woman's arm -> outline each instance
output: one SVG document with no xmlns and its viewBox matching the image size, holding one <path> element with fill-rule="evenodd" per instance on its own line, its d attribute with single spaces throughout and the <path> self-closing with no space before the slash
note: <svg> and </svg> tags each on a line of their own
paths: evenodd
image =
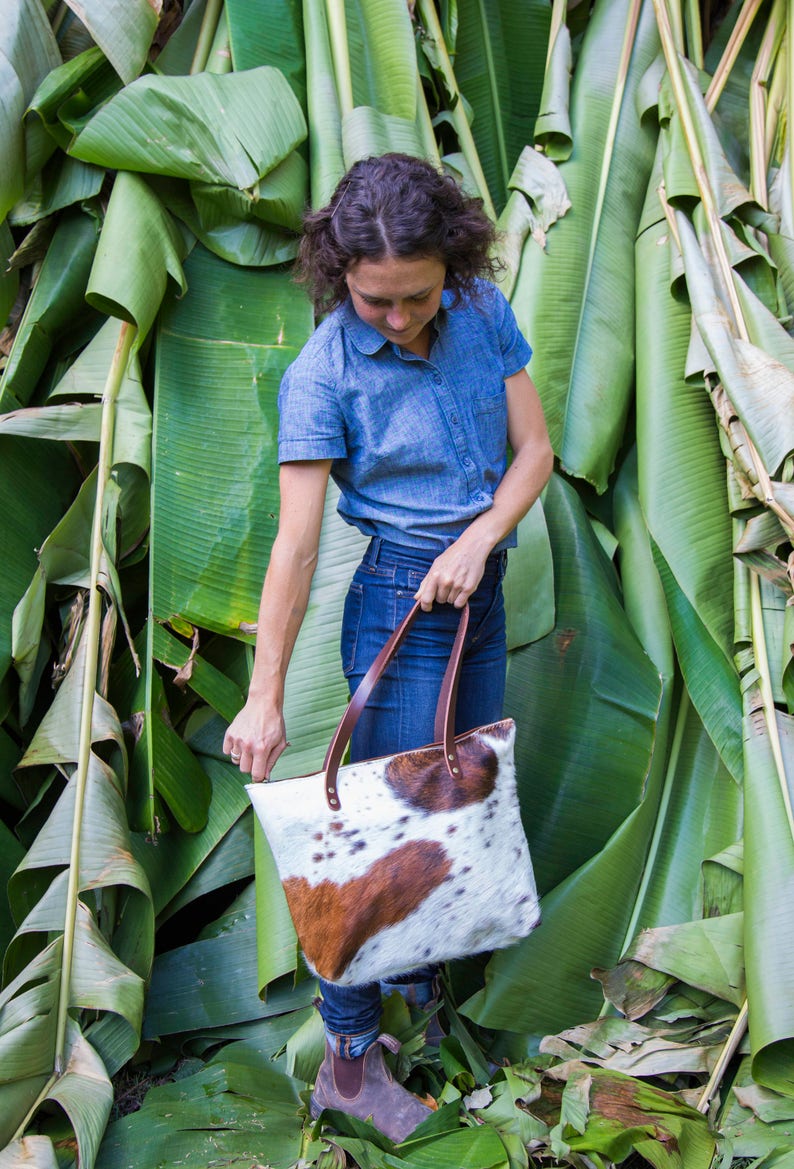
<svg viewBox="0 0 794 1169">
<path fill-rule="evenodd" d="M 415 595 L 425 610 L 430 610 L 433 602 L 450 603 L 461 609 L 480 583 L 487 557 L 498 543 L 512 530 L 533 504 L 548 480 L 553 466 L 553 455 L 538 393 L 525 369 L 506 379 L 509 442 L 513 451 L 513 459 L 495 493 L 492 507 L 475 518 L 457 540 L 437 558 Z"/>
<path fill-rule="evenodd" d="M 273 545 L 260 601 L 254 663 L 247 702 L 228 728 L 223 743 L 224 752 L 240 754 L 240 772 L 249 773 L 255 783 L 268 778 L 274 764 L 287 745 L 283 717 L 284 685 L 287 669 L 306 610 L 311 582 L 316 563 L 325 497 L 331 461 L 285 463 L 281 466 L 279 479 L 281 501 L 278 533 Z"/>
</svg>

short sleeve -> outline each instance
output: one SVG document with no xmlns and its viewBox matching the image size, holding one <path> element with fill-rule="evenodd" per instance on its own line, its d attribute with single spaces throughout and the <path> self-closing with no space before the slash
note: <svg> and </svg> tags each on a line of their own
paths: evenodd
<svg viewBox="0 0 794 1169">
<path fill-rule="evenodd" d="M 519 328 L 511 306 L 501 291 L 493 285 L 494 301 L 494 318 L 496 322 L 502 358 L 504 365 L 504 378 L 510 377 L 526 367 L 531 357 L 532 350 Z"/>
<path fill-rule="evenodd" d="M 282 463 L 295 461 L 345 458 L 347 454 L 344 423 L 335 386 L 321 362 L 303 352 L 285 371 L 281 383 L 278 398 L 279 421 L 278 462 Z"/>
</svg>

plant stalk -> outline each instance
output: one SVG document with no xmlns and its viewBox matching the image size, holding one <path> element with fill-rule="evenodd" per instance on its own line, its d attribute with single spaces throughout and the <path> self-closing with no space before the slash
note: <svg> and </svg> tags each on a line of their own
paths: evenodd
<svg viewBox="0 0 794 1169">
<path fill-rule="evenodd" d="M 794 29 L 789 4 L 787 10 L 789 15 L 786 39 L 786 64 L 785 75 L 786 79 L 785 100 L 785 108 L 788 113 L 788 130 L 787 134 L 789 151 L 789 195 L 790 205 L 794 205 L 794 165 L 792 161 L 791 133 L 792 115 L 794 108 Z"/>
<path fill-rule="evenodd" d="M 688 48 L 688 56 L 696 67 L 701 70 L 704 68 L 704 61 L 702 27 L 699 0 L 686 0 L 684 15 L 684 20 L 686 32 L 686 40 Z"/>
<path fill-rule="evenodd" d="M 492 220 L 496 221 L 496 214 L 471 131 L 465 112 L 464 105 L 449 57 L 440 22 L 433 0 L 418 0 L 418 8 L 421 20 L 427 34 L 434 41 L 445 85 L 449 93 L 453 95 L 454 104 L 450 112 L 462 151 L 475 181 L 486 212 Z"/>
<path fill-rule="evenodd" d="M 229 27 L 225 12 L 222 12 L 218 22 L 215 35 L 205 65 L 205 71 L 215 74 L 229 74 L 232 70 L 232 62 Z"/>
<path fill-rule="evenodd" d="M 706 94 L 706 105 L 711 113 L 715 107 L 726 83 L 731 70 L 735 63 L 754 20 L 764 0 L 746 0 L 735 25 Z"/>
<path fill-rule="evenodd" d="M 190 69 L 190 76 L 204 71 L 215 37 L 224 0 L 207 0 L 207 4 L 202 21 Z"/>
<path fill-rule="evenodd" d="M 683 79 L 681 62 L 674 49 L 672 33 L 664 0 L 653 0 L 663 49 L 677 109 L 683 127 L 691 164 L 706 217 L 709 233 L 717 260 L 717 268 L 722 281 L 723 290 L 732 311 L 734 327 L 740 339 L 750 341 L 733 278 L 733 273 L 722 232 L 722 222 L 697 138 L 694 121 L 689 107 L 687 90 Z M 791 531 L 791 520 L 775 500 L 769 475 L 753 443 L 742 426 L 743 440 L 751 458 L 754 474 L 762 493 L 762 500 L 780 519 L 787 531 Z"/>
<path fill-rule="evenodd" d="M 748 1003 L 746 998 L 711 1074 L 697 1105 L 697 1110 L 705 1114 L 708 1109 L 710 1102 L 722 1079 L 728 1066 L 740 1043 L 747 1028 L 748 1018 Z"/>
<path fill-rule="evenodd" d="M 757 573 L 752 573 L 750 580 L 750 593 L 752 620 L 754 659 L 759 678 L 759 684 L 765 720 L 790 833 L 794 841 L 794 816 L 783 757 L 769 666 L 762 607 L 760 578 Z"/>
<path fill-rule="evenodd" d="M 630 63 L 642 6 L 642 0 L 632 0 L 621 49 L 611 110 L 602 156 L 599 184 L 593 215 L 593 228 L 590 234 L 589 252 L 586 263 L 583 287 L 587 290 L 590 284 L 598 239 L 609 174 L 615 152 L 615 140 L 618 122 L 622 108 Z M 582 297 L 577 336 L 581 331 L 582 322 L 587 296 Z"/>
<path fill-rule="evenodd" d="M 545 68 L 547 72 L 552 59 L 554 46 L 562 28 L 565 24 L 567 15 L 567 0 L 553 0 L 551 20 Z"/>
<path fill-rule="evenodd" d="M 767 133 L 767 99 L 769 80 L 782 43 L 785 15 L 784 0 L 775 0 L 751 77 L 750 88 L 750 131 L 749 135 L 751 180 L 750 189 L 755 199 L 764 206 L 768 206 L 767 176 L 770 158 Z"/>
<path fill-rule="evenodd" d="M 347 35 L 344 0 L 326 0 L 326 8 L 331 50 L 336 81 L 337 92 L 342 119 L 353 110 L 354 104 L 348 42 Z"/>
<path fill-rule="evenodd" d="M 82 812 L 92 751 L 92 722 L 97 680 L 100 632 L 102 617 L 102 596 L 98 583 L 103 553 L 103 518 L 105 489 L 110 475 L 117 400 L 136 330 L 133 325 L 123 321 L 104 389 L 96 494 L 91 539 L 89 607 L 83 635 L 85 639 L 84 671 L 77 767 L 74 777 L 75 789 L 75 804 L 71 845 L 59 997 L 56 1026 L 54 1067 L 56 1076 L 63 1075 L 70 990 L 79 895 L 82 822 Z"/>
</svg>

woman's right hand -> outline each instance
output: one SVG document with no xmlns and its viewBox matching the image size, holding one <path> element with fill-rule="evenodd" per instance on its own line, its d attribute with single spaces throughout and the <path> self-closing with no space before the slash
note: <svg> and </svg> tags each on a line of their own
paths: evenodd
<svg viewBox="0 0 794 1169">
<path fill-rule="evenodd" d="M 288 745 L 285 733 L 285 726 L 281 709 L 250 696 L 245 705 L 229 726 L 224 737 L 223 750 L 231 756 L 232 762 L 238 765 L 241 773 L 250 774 L 252 782 L 261 782 L 268 779 L 277 760 Z"/>
</svg>

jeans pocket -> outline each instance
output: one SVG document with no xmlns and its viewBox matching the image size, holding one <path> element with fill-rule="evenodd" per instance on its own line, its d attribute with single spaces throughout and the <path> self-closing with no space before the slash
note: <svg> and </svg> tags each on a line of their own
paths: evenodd
<svg viewBox="0 0 794 1169">
<path fill-rule="evenodd" d="M 345 677 L 349 676 L 355 667 L 363 607 L 363 585 L 353 579 L 349 587 L 344 606 L 341 640 L 341 653 L 343 673 Z"/>
</svg>

